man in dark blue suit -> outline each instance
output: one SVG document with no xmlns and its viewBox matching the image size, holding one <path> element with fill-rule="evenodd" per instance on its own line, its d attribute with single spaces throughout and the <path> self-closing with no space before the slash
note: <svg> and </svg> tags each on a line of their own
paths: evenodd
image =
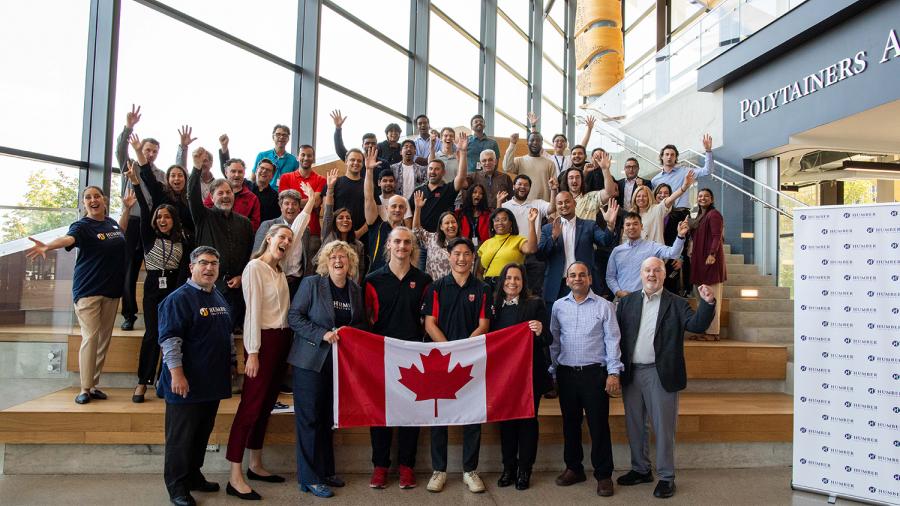
<svg viewBox="0 0 900 506">
<path fill-rule="evenodd" d="M 602 275 L 593 263 L 594 246 L 611 246 L 616 243 L 615 222 L 618 206 L 614 200 L 610 201 L 608 209 L 602 214 L 606 222 L 602 228 L 594 221 L 577 218 L 575 212 L 575 200 L 569 192 L 560 192 L 556 198 L 556 208 L 559 216 L 550 223 L 543 226 L 536 256 L 546 264 L 543 291 L 543 296 L 548 305 L 552 305 L 557 299 L 567 294 L 569 290 L 565 283 L 565 269 L 575 261 L 582 261 L 591 266 L 595 293 L 600 293 L 600 279 Z"/>
</svg>

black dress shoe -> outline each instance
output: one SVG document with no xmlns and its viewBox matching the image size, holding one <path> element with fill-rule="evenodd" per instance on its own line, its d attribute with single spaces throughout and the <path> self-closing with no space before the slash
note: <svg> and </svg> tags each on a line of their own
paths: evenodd
<svg viewBox="0 0 900 506">
<path fill-rule="evenodd" d="M 196 491 L 208 493 L 214 492 L 218 492 L 220 490 L 220 486 L 218 483 L 207 481 L 204 478 L 204 481 L 196 483 L 190 487 L 190 491 Z"/>
<path fill-rule="evenodd" d="M 132 398 L 132 402 L 135 403 L 143 403 L 145 400 L 145 395 L 143 394 L 133 394 Z"/>
<path fill-rule="evenodd" d="M 136 321 L 136 317 L 126 317 L 121 325 L 121 330 L 128 331 L 134 330 L 134 325 Z"/>
<path fill-rule="evenodd" d="M 579 473 L 567 468 L 562 474 L 557 477 L 555 481 L 558 486 L 569 486 L 577 483 L 586 481 L 586 476 L 583 471 Z"/>
<path fill-rule="evenodd" d="M 340 488 L 346 485 L 345 481 L 337 475 L 332 475 L 322 479 L 322 484 L 326 485 L 329 487 Z"/>
<path fill-rule="evenodd" d="M 196 502 L 192 496 L 188 494 L 188 495 L 179 496 L 170 498 L 171 503 L 177 506 L 195 506 Z"/>
<path fill-rule="evenodd" d="M 658 498 L 667 498 L 672 497 L 675 493 L 675 489 L 676 489 L 674 481 L 660 480 L 657 485 L 653 493 L 654 496 Z"/>
<path fill-rule="evenodd" d="M 90 394 L 86 393 L 80 393 L 75 399 L 76 404 L 86 404 L 90 402 L 91 398 Z"/>
<path fill-rule="evenodd" d="M 517 476 L 515 486 L 516 490 L 527 490 L 530 486 L 530 479 L 532 472 L 531 470 L 519 470 Z"/>
<path fill-rule="evenodd" d="M 516 475 L 516 469 L 504 468 L 497 482 L 498 487 L 507 487 L 513 485 L 515 481 Z"/>
<path fill-rule="evenodd" d="M 242 493 L 238 491 L 228 482 L 226 489 L 226 494 L 232 496 L 238 497 L 239 499 L 246 500 L 261 500 L 262 498 L 258 493 L 251 489 L 250 493 Z"/>
<path fill-rule="evenodd" d="M 92 389 L 89 394 L 92 399 L 105 400 L 108 398 L 107 394 L 98 389 Z"/>
<path fill-rule="evenodd" d="M 254 472 L 248 468 L 247 473 L 248 479 L 253 480 L 272 483 L 282 483 L 286 481 L 284 477 L 276 475 L 270 475 L 266 476 L 260 475 Z"/>
<path fill-rule="evenodd" d="M 653 481 L 652 471 L 644 474 L 631 470 L 627 473 L 617 478 L 616 483 L 623 486 L 630 486 L 645 483 L 649 483 Z"/>
</svg>

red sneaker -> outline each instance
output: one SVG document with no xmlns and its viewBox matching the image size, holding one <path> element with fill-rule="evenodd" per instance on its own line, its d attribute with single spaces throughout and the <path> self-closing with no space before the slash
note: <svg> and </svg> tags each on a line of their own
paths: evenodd
<svg viewBox="0 0 900 506">
<path fill-rule="evenodd" d="M 369 486 L 376 489 L 384 489 L 386 486 L 386 481 L 387 477 L 388 469 L 384 467 L 375 467 L 373 471 Z"/>
<path fill-rule="evenodd" d="M 400 465 L 398 469 L 399 475 L 399 485 L 401 489 L 408 489 L 415 488 L 417 485 L 415 473 L 413 469 L 407 466 Z"/>
</svg>

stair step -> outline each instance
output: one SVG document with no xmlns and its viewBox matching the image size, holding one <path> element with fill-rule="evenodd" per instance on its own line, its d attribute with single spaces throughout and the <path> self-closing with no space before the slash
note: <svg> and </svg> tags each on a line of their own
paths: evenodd
<svg viewBox="0 0 900 506">
<path fill-rule="evenodd" d="M 733 263 L 735 264 L 726 264 L 726 270 L 729 278 L 733 275 L 744 275 L 759 274 L 758 267 L 754 264 Z"/>
<path fill-rule="evenodd" d="M 730 244 L 724 244 L 723 246 L 723 250 L 725 254 L 731 254 L 732 250 L 732 248 Z"/>
<path fill-rule="evenodd" d="M 726 253 L 725 258 L 726 266 L 734 263 L 741 264 L 745 264 L 744 254 L 730 254 Z"/>
<path fill-rule="evenodd" d="M 45 325 L 2 325 L 0 328 L 0 342 L 58 342 L 62 343 L 67 341 L 72 331 L 72 325 L 61 326 Z"/>
<path fill-rule="evenodd" d="M 763 275 L 757 273 L 751 274 L 734 274 L 728 273 L 727 279 L 725 283 L 727 285 L 739 285 L 737 286 L 748 285 L 773 286 L 776 284 L 775 276 Z"/>
<path fill-rule="evenodd" d="M 763 285 L 739 285 L 726 282 L 724 289 L 724 297 L 731 299 L 781 299 L 790 300 L 790 288 L 786 287 Z"/>
<path fill-rule="evenodd" d="M 768 311 L 777 312 L 782 312 L 793 311 L 793 300 L 787 299 L 742 298 L 726 299 L 728 311 L 743 311 L 764 312 Z"/>
<path fill-rule="evenodd" d="M 792 310 L 775 312 L 771 311 L 730 311 L 730 327 L 749 327 L 753 328 L 762 327 L 777 327 L 790 329 L 792 332 L 794 321 L 794 314 Z"/>
<path fill-rule="evenodd" d="M 729 329 L 729 335 L 731 339 L 748 342 L 781 344 L 785 345 L 793 343 L 793 327 L 748 327 L 736 326 L 732 323 Z"/>
</svg>

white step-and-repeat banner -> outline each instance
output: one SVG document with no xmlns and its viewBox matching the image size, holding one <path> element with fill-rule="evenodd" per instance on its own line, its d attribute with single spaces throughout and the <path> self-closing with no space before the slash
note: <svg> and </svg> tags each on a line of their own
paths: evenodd
<svg viewBox="0 0 900 506">
<path fill-rule="evenodd" d="M 830 495 L 888 504 L 900 504 L 900 204 L 810 207 L 794 210 L 794 404 L 793 487 Z"/>
</svg>

